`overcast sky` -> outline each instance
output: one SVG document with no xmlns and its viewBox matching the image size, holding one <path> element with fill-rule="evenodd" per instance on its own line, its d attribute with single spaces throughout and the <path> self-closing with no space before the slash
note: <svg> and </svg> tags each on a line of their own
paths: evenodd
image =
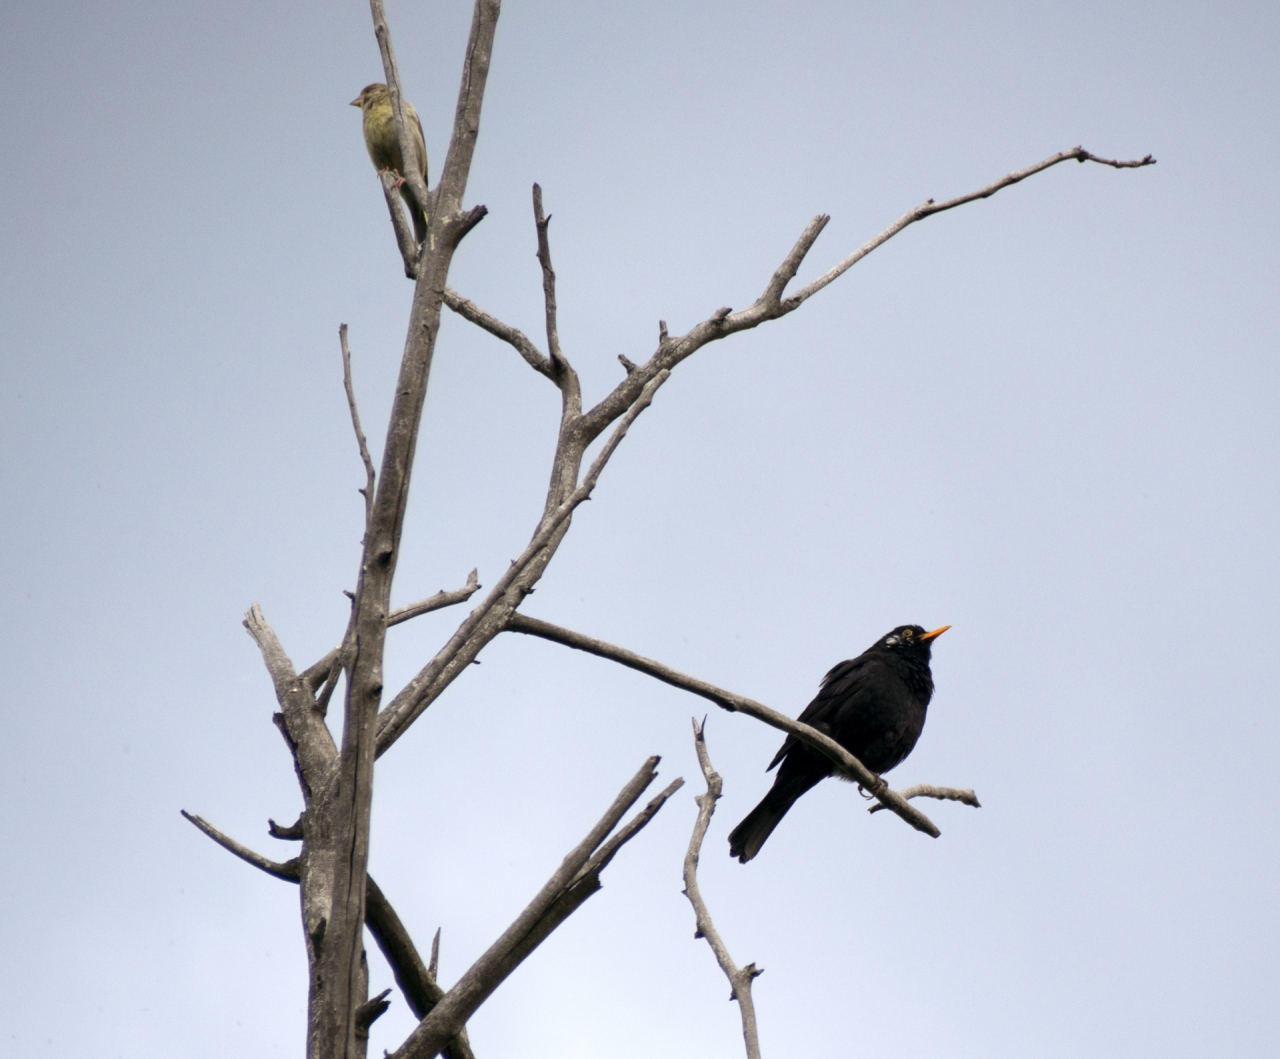
<svg viewBox="0 0 1280 1059">
<path fill-rule="evenodd" d="M 371 868 L 423 948 L 442 926 L 441 976 L 449 985 L 507 924 L 650 753 L 688 785 L 606 871 L 605 888 L 520 968 L 470 1024 L 480 1059 L 742 1055 L 737 1013 L 682 894 L 679 873 L 700 789 L 688 718 L 710 712 L 707 741 L 726 788 L 703 852 L 703 890 L 734 958 L 766 968 L 755 989 L 764 1054 L 891 1059 L 1274 1056 L 1280 1046 L 1280 716 L 1276 700 L 1278 455 L 1280 9 L 1269 3 L 509 3 L 501 16 L 468 199 L 491 210 L 454 259 L 453 286 L 542 342 L 529 187 L 541 182 L 552 229 L 564 345 L 594 402 L 654 349 L 660 317 L 681 333 L 722 305 L 747 306 L 815 213 L 833 217 L 799 277 L 813 277 L 923 199 L 956 196 L 1070 146 L 1159 164 L 1133 172 L 1070 164 L 902 233 L 789 318 L 707 348 L 681 366 L 627 438 L 525 611 L 631 648 L 795 715 L 828 669 L 902 622 L 954 626 L 934 648 L 935 695 L 920 746 L 890 779 L 974 787 L 984 806 L 923 805 L 944 834 L 932 841 L 832 781 L 805 796 L 750 865 L 729 861 L 725 835 L 764 793 L 779 733 L 609 663 L 516 635 L 498 639 L 379 765 Z M 146 1059 L 302 1054 L 307 979 L 295 890 L 229 857 L 178 816 L 184 807 L 279 860 L 297 851 L 266 836 L 266 817 L 292 821 L 301 803 L 261 659 L 239 621 L 257 600 L 300 669 L 338 642 L 359 556 L 362 475 L 342 395 L 337 326 L 348 323 L 365 428 L 379 450 L 411 297 L 350 98 L 383 73 L 363 2 L 9 3 L 0 10 L 0 261 L 3 632 L 11 653 L 0 757 L 0 1052 Z M 393 602 L 499 575 L 528 539 L 545 493 L 559 398 L 512 350 L 454 317 L 443 321 Z M 449 134 L 469 5 L 392 2 L 388 11 L 408 96 L 422 115 L 435 180 Z M 387 683 L 394 690 L 448 637 L 463 610 L 422 617 L 391 634 Z M 398 992 L 369 1049 L 395 1048 L 413 1023 Z M 373 990 L 394 984 L 371 955 Z"/>
</svg>

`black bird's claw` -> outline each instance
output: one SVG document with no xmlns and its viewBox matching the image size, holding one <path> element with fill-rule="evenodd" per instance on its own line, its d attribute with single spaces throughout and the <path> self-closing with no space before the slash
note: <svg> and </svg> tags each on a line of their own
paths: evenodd
<svg viewBox="0 0 1280 1059">
<path fill-rule="evenodd" d="M 882 793 L 888 788 L 887 782 L 881 777 L 877 776 L 875 786 L 870 789 L 865 789 L 861 784 L 857 784 L 857 789 L 860 795 L 865 799 L 870 800 Z"/>
</svg>

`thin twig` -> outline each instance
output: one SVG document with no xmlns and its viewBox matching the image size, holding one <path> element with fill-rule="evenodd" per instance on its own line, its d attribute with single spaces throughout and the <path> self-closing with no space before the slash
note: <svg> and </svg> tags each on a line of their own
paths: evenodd
<svg viewBox="0 0 1280 1059">
<path fill-rule="evenodd" d="M 339 329 L 339 333 L 343 367 L 343 380 L 353 427 L 362 461 L 366 471 L 366 487 L 359 490 L 365 500 L 366 531 L 371 520 L 375 485 L 375 470 L 361 425 L 353 386 L 347 324 L 343 323 Z"/>
<path fill-rule="evenodd" d="M 414 617 L 466 601 L 481 587 L 477 582 L 478 571 L 473 568 L 464 587 L 452 590 L 442 590 L 422 600 L 392 610 L 387 619 L 387 626 L 399 624 Z M 311 690 L 323 684 L 326 691 L 332 694 L 332 685 L 342 668 L 342 644 L 331 650 L 301 674 L 300 678 Z M 323 702 L 321 708 L 328 700 L 328 696 L 322 693 Z"/>
<path fill-rule="evenodd" d="M 180 810 L 181 815 L 219 845 L 251 865 L 274 877 L 297 883 L 299 876 L 299 859 L 295 858 L 283 863 L 274 862 L 237 842 L 197 815 L 189 814 L 184 810 Z"/>
<path fill-rule="evenodd" d="M 415 617 L 466 601 L 481 587 L 478 582 L 478 569 L 473 569 L 468 576 L 466 584 L 463 588 L 452 590 L 442 590 L 431 596 L 419 601 L 396 608 L 387 616 L 387 626 L 393 626 Z"/>
<path fill-rule="evenodd" d="M 548 378 L 555 380 L 551 362 L 522 331 L 502 322 L 447 286 L 444 293 L 444 304 L 458 315 L 512 346 L 531 367 Z"/>
<path fill-rule="evenodd" d="M 982 807 L 973 789 L 963 789 L 944 787 L 939 787 L 927 784 L 917 784 L 898 791 L 898 795 L 906 801 L 918 797 L 926 797 L 935 799 L 956 801 L 977 808 Z M 874 813 L 884 808 L 880 802 L 868 808 L 870 813 Z"/>
<path fill-rule="evenodd" d="M 532 901 L 419 1024 L 391 1059 L 430 1059 L 484 1001 L 547 936 L 600 887 L 599 872 L 621 843 L 639 831 L 678 786 L 674 783 L 639 815 L 645 819 L 624 828 L 625 836 L 615 843 L 602 847 L 609 834 L 656 776 L 658 756 L 650 757 L 617 796 L 605 815 L 567 856 Z M 592 857 L 600 846 L 600 858 Z"/>
<path fill-rule="evenodd" d="M 754 1008 L 751 992 L 752 981 L 764 971 L 753 963 L 738 969 L 714 925 L 698 884 L 697 873 L 701 847 L 722 788 L 722 777 L 713 769 L 705 744 L 704 725 L 695 718 L 693 724 L 696 754 L 707 785 L 706 793 L 695 798 L 699 810 L 683 864 L 684 893 L 693 907 L 696 927 L 695 938 L 705 938 L 731 986 L 730 999 L 739 1002 L 747 1059 L 761 1059 Z"/>
<path fill-rule="evenodd" d="M 546 332 L 550 357 L 553 363 L 564 363 L 558 332 L 556 290 L 556 278 L 551 259 L 548 234 L 550 218 L 544 215 L 541 186 L 535 182 L 532 187 L 532 197 L 538 245 L 537 257 L 542 270 Z"/>
<path fill-rule="evenodd" d="M 975 191 L 938 203 L 931 199 L 914 208 L 818 278 L 785 300 L 785 304 L 789 309 L 793 309 L 833 281 L 874 250 L 910 225 L 925 218 L 993 195 L 1004 188 L 1011 186 L 1062 162 L 1074 159 L 1081 163 L 1092 162 L 1119 169 L 1142 167 L 1155 164 L 1155 159 L 1150 155 L 1131 161 L 1119 161 L 1102 158 L 1076 146 L 1020 170 L 1012 172 Z"/>
<path fill-rule="evenodd" d="M 623 648 L 517 612 L 512 615 L 506 625 L 507 630 L 540 637 L 611 660 L 709 700 L 729 711 L 743 713 L 791 735 L 822 753 L 836 764 L 843 773 L 876 796 L 879 801 L 916 829 L 935 838 L 942 834 L 929 818 L 890 789 L 884 780 L 864 767 L 859 760 L 827 735 L 756 701 L 679 672 L 667 666 Z"/>
<path fill-rule="evenodd" d="M 429 974 L 433 980 L 438 980 L 438 971 L 440 944 L 442 928 L 438 927 L 433 937 L 429 964 L 427 969 Z"/>
<path fill-rule="evenodd" d="M 778 306 L 786 287 L 794 277 L 803 261 L 830 219 L 829 215 L 819 214 L 808 224 L 780 266 L 774 273 L 759 300 L 763 303 Z"/>
<path fill-rule="evenodd" d="M 498 581 L 485 599 L 466 619 L 446 644 L 419 674 L 409 682 L 381 712 L 378 723 L 378 755 L 384 754 L 431 702 L 432 683 L 452 663 L 459 658 L 472 633 L 505 596 L 510 587 L 528 565 L 548 543 L 576 508 L 590 496 L 602 471 L 635 420 L 651 401 L 655 392 L 670 376 L 664 372 L 654 377 L 644 389 L 600 451 L 583 480 L 564 502 L 543 519 L 529 544 Z M 474 657 L 472 653 L 466 664 Z"/>
</svg>

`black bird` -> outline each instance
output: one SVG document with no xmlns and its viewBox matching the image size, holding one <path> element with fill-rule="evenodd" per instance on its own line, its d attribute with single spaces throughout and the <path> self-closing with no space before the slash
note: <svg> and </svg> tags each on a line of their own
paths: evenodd
<svg viewBox="0 0 1280 1059">
<path fill-rule="evenodd" d="M 824 678 L 818 694 L 798 719 L 832 738 L 877 775 L 891 770 L 910 754 L 922 731 L 934 685 L 929 666 L 932 641 L 951 626 L 942 626 L 927 633 L 919 624 L 897 627 L 856 658 L 838 663 Z M 729 835 L 730 853 L 744 863 L 754 857 L 794 802 L 823 779 L 837 772 L 833 761 L 789 734 L 768 769 L 781 765 L 773 786 L 761 802 Z"/>
</svg>

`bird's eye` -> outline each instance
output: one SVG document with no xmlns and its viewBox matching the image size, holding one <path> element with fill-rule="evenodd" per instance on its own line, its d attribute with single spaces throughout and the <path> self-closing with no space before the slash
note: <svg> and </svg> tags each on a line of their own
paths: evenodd
<svg viewBox="0 0 1280 1059">
<path fill-rule="evenodd" d="M 913 630 L 908 629 L 903 632 L 904 637 L 910 638 L 914 636 Z"/>
</svg>

